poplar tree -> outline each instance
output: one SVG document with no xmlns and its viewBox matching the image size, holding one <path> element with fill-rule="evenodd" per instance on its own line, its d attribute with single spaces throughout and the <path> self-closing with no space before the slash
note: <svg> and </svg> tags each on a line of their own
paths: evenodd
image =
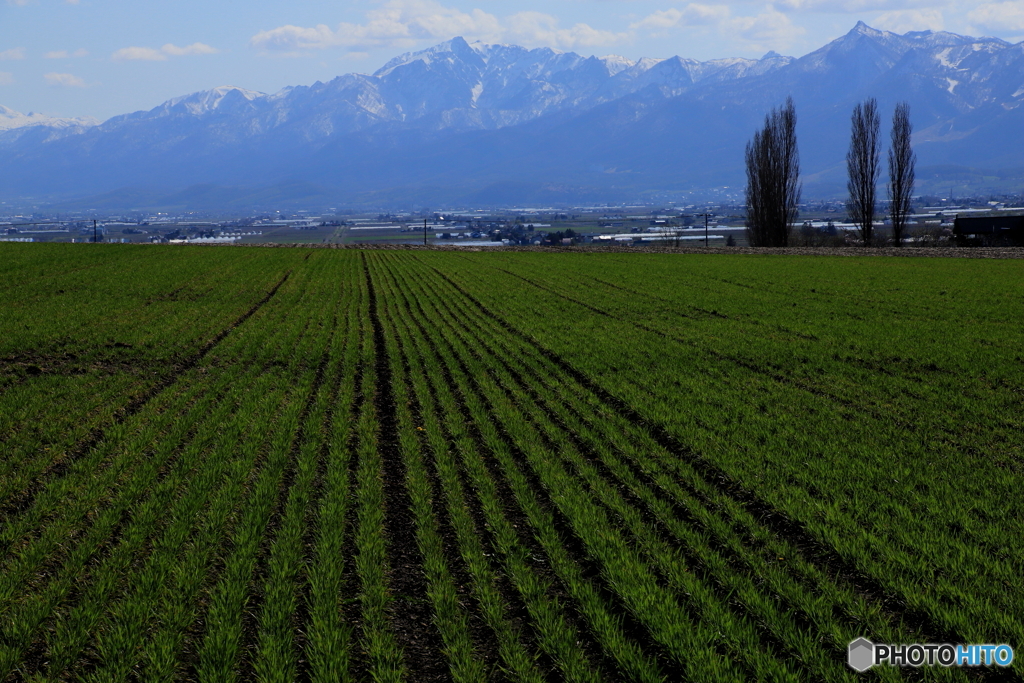
<svg viewBox="0 0 1024 683">
<path fill-rule="evenodd" d="M 862 240 L 865 246 L 872 244 L 876 197 L 876 190 L 879 168 L 879 132 L 880 124 L 877 109 L 877 101 L 873 98 L 869 98 L 863 104 L 857 103 L 852 114 L 850 147 L 847 156 L 849 201 L 848 212 L 851 219 L 857 226 Z"/>
<path fill-rule="evenodd" d="M 891 145 L 888 155 L 889 177 L 888 189 L 889 209 L 895 247 L 901 246 L 908 218 L 912 210 L 911 199 L 915 182 L 916 155 L 911 148 L 912 125 L 909 116 L 909 103 L 901 102 L 897 106 L 893 116 L 891 136 Z"/>
<path fill-rule="evenodd" d="M 751 246 L 783 247 L 788 245 L 790 230 L 797 217 L 797 206 L 800 200 L 799 161 L 795 130 L 796 118 L 795 109 L 791 96 L 781 109 L 774 109 L 766 115 L 764 127 L 755 133 L 753 139 L 746 146 L 745 154 L 747 177 L 746 197 L 747 209 L 747 235 Z"/>
</svg>

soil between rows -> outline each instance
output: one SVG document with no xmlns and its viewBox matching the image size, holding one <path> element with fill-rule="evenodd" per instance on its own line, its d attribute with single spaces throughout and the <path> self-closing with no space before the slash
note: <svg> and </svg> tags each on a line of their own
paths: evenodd
<svg viewBox="0 0 1024 683">
<path fill-rule="evenodd" d="M 450 672 L 441 654 L 445 647 L 433 622 L 431 604 L 428 597 L 422 557 L 415 536 L 415 520 L 411 512 L 412 502 L 405 484 L 405 469 L 401 458 L 398 433 L 398 421 L 393 391 L 389 352 L 385 340 L 385 332 L 378 310 L 379 303 L 371 273 L 364 258 L 364 272 L 367 283 L 375 359 L 376 392 L 374 398 L 380 429 L 380 447 L 384 481 L 385 521 L 389 570 L 388 579 L 393 601 L 390 610 L 390 620 L 397 641 L 403 652 L 412 680 L 425 682 L 450 680 Z"/>
</svg>

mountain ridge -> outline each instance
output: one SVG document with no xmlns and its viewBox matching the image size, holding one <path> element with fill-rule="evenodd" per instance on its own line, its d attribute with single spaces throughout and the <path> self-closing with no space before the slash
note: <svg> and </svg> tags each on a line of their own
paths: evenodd
<svg viewBox="0 0 1024 683">
<path fill-rule="evenodd" d="M 429 187 L 440 203 L 486 197 L 488 187 L 568 188 L 563 196 L 617 197 L 704 191 L 737 194 L 743 179 L 742 148 L 769 109 L 792 95 L 797 102 L 798 132 L 810 193 L 841 195 L 849 112 L 855 102 L 874 95 L 885 113 L 903 98 L 910 102 L 921 166 L 1015 168 L 1022 165 L 1006 140 L 1020 140 L 1024 113 L 1024 44 L 938 32 L 889 33 L 859 23 L 849 32 L 799 59 L 769 52 L 760 59 L 719 59 L 590 57 L 549 49 L 469 42 L 457 37 L 426 49 L 397 56 L 372 74 L 345 74 L 325 82 L 288 87 L 270 95 L 229 85 L 173 98 L 151 110 L 119 115 L 97 125 L 34 125 L 0 131 L 0 151 L 19 164 L 19 175 L 0 176 L 0 196 L 89 196 L 131 186 L 180 190 L 202 182 L 226 187 L 317 186 L 332 204 L 371 201 L 376 197 L 420 196 Z"/>
</svg>

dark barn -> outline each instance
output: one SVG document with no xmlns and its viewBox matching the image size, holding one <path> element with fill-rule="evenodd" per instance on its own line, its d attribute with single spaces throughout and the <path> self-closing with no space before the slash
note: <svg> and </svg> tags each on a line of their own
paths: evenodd
<svg viewBox="0 0 1024 683">
<path fill-rule="evenodd" d="M 1013 245 L 1024 246 L 1024 215 L 992 215 L 956 216 L 953 232 L 958 241 L 970 242 L 991 245 Z"/>
</svg>

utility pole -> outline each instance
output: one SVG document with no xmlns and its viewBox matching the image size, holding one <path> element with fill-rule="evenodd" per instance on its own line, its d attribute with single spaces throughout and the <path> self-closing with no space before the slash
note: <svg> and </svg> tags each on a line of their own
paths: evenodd
<svg viewBox="0 0 1024 683">
<path fill-rule="evenodd" d="M 93 218 L 94 228 L 94 243 L 97 243 L 98 241 L 97 224 L 97 220 Z"/>
<path fill-rule="evenodd" d="M 704 214 L 705 224 L 705 246 L 707 249 L 709 245 L 708 228 L 708 214 L 706 213 Z"/>
<path fill-rule="evenodd" d="M 425 247 L 427 244 L 427 220 L 428 219 L 424 218 L 424 226 L 423 241 Z"/>
</svg>

